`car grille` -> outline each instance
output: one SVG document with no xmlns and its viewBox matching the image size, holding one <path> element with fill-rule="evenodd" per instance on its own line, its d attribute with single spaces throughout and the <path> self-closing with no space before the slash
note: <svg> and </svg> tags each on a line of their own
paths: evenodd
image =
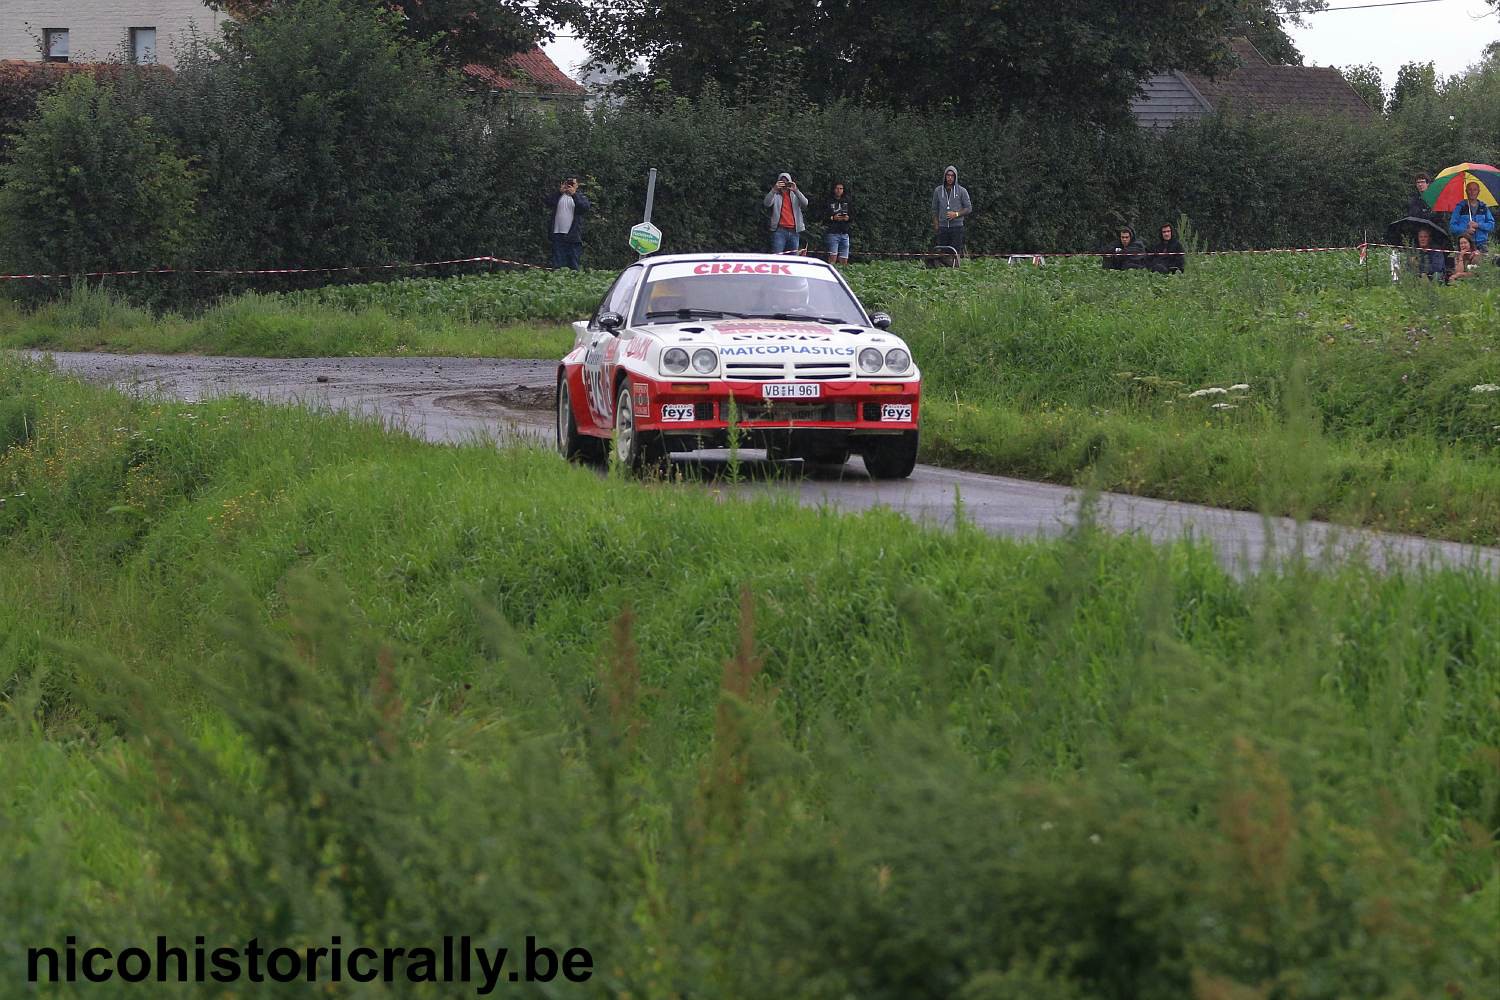
<svg viewBox="0 0 1500 1000">
<path fill-rule="evenodd" d="M 830 361 L 826 362 L 798 362 L 793 364 L 757 362 L 726 362 L 724 366 L 725 377 L 732 380 L 758 381 L 807 380 L 825 381 L 853 378 L 852 366 L 849 362 Z"/>
<path fill-rule="evenodd" d="M 769 422 L 854 422 L 856 411 L 854 403 L 801 403 L 788 401 L 787 402 L 759 403 L 739 406 L 737 416 L 741 423 Z"/>
</svg>

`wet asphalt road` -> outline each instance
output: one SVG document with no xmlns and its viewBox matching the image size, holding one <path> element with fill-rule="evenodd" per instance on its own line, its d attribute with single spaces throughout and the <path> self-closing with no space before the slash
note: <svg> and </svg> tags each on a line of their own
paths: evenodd
<svg viewBox="0 0 1500 1000">
<path fill-rule="evenodd" d="M 437 443 L 481 439 L 551 439 L 555 362 L 448 358 L 278 359 L 51 353 L 58 370 L 134 393 L 193 400 L 235 393 L 275 403 L 297 404 L 363 414 Z M 1195 505 L 1108 493 L 1099 495 L 1094 517 L 1100 525 L 1118 532 L 1138 532 L 1160 542 L 1191 536 L 1212 541 L 1223 564 L 1242 572 L 1299 552 L 1316 561 L 1341 560 L 1358 553 L 1377 566 L 1426 564 L 1477 568 L 1500 576 L 1500 549 L 1349 529 Z M 997 535 L 1024 537 L 1059 535 L 1075 522 L 1082 494 L 1071 488 L 920 465 L 909 481 L 874 483 L 867 478 L 857 458 L 842 470 L 821 469 L 744 487 L 747 492 L 795 489 L 804 503 L 855 511 L 883 505 L 930 524 L 951 525 L 957 507 L 966 521 Z M 711 475 L 728 457 L 713 451 L 693 460 Z"/>
</svg>

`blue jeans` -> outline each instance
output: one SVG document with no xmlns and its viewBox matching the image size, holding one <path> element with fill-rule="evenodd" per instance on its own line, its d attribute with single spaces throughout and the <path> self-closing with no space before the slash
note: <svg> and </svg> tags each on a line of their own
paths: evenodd
<svg viewBox="0 0 1500 1000">
<path fill-rule="evenodd" d="M 567 241 L 567 234 L 561 233 L 551 233 L 552 265 L 555 269 L 569 268 L 575 270 L 581 270 L 581 262 L 582 246 L 581 242 L 571 243 Z"/>
<path fill-rule="evenodd" d="M 825 233 L 825 243 L 827 251 L 830 256 L 837 256 L 844 259 L 849 258 L 850 248 L 850 233 Z"/>
<path fill-rule="evenodd" d="M 779 227 L 771 231 L 771 252 L 779 254 L 788 251 L 796 251 L 800 249 L 800 235 L 796 230 Z"/>
</svg>

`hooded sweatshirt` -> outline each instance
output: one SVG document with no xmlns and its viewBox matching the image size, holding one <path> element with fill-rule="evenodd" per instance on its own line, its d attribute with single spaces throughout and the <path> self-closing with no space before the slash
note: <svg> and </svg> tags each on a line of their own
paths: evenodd
<svg viewBox="0 0 1500 1000">
<path fill-rule="evenodd" d="M 944 170 L 943 181 L 934 190 L 932 198 L 932 213 L 940 227 L 946 228 L 963 226 L 967 215 L 973 210 L 969 192 L 958 183 L 958 174 L 955 166 L 950 165 Z M 954 184 L 951 190 L 944 184 L 948 171 L 954 172 Z M 946 214 L 949 211 L 957 211 L 961 213 L 957 218 L 949 219 Z"/>
<path fill-rule="evenodd" d="M 769 229 L 776 230 L 780 225 L 783 197 L 781 192 L 773 186 L 763 200 L 763 205 L 769 208 Z M 808 199 L 798 190 L 791 191 L 792 210 L 796 232 L 800 233 L 804 231 L 804 221 L 802 209 L 808 205 Z M 778 175 L 778 181 L 783 180 L 791 181 L 791 175 L 784 172 Z"/>
<path fill-rule="evenodd" d="M 1144 243 L 1136 237 L 1133 228 L 1127 226 L 1120 229 L 1129 236 L 1125 241 L 1117 240 L 1104 247 L 1102 264 L 1105 269 L 1114 269 L 1118 270 L 1139 268 L 1145 266 L 1142 258 L 1136 255 L 1145 251 Z"/>
<path fill-rule="evenodd" d="M 1160 235 L 1149 250 L 1152 255 L 1147 260 L 1146 266 L 1151 270 L 1161 273 L 1185 272 L 1185 252 L 1174 227 L 1172 238 L 1166 241 L 1160 240 Z"/>
</svg>

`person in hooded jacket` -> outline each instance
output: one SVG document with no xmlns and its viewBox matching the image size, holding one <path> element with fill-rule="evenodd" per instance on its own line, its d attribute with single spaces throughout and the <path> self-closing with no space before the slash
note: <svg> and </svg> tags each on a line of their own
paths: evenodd
<svg viewBox="0 0 1500 1000">
<path fill-rule="evenodd" d="M 1102 252 L 1104 269 L 1119 270 L 1140 268 L 1146 266 L 1141 255 L 1146 249 L 1144 243 L 1136 237 L 1133 228 L 1127 226 L 1120 229 L 1118 241 L 1106 246 Z"/>
<path fill-rule="evenodd" d="M 969 192 L 959 184 L 956 166 L 950 165 L 944 171 L 943 182 L 934 189 L 932 199 L 932 211 L 936 247 L 952 247 L 961 257 L 964 249 L 965 219 L 972 211 L 972 203 Z"/>
<path fill-rule="evenodd" d="M 781 172 L 771 190 L 763 198 L 763 206 L 769 209 L 768 221 L 771 239 L 771 252 L 778 254 L 799 251 L 801 235 L 805 228 L 803 210 L 808 204 L 808 198 L 798 190 L 795 182 L 789 173 Z"/>
<path fill-rule="evenodd" d="M 1171 223 L 1161 224 L 1158 241 L 1150 247 L 1146 265 L 1150 270 L 1160 273 L 1185 273 L 1185 251 L 1175 232 L 1175 228 Z"/>
</svg>

